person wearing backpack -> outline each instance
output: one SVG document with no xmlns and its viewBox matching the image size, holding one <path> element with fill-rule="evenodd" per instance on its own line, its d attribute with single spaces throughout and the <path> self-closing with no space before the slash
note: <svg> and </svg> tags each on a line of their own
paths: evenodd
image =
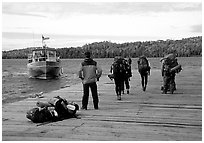
<svg viewBox="0 0 204 143">
<path fill-rule="evenodd" d="M 118 100 L 121 100 L 121 94 L 123 89 L 124 91 L 124 81 L 125 71 L 125 67 L 123 63 L 123 59 L 122 58 L 117 56 L 117 57 L 114 58 L 114 61 L 112 65 L 111 66 L 110 72 L 114 75 L 113 76 L 115 83 L 115 90 L 117 97 Z"/>
<path fill-rule="evenodd" d="M 88 101 L 89 97 L 89 87 L 91 90 L 93 99 L 94 109 L 98 109 L 98 105 L 99 101 L 98 96 L 97 86 L 96 82 L 98 81 L 102 74 L 102 69 L 98 66 L 97 62 L 92 59 L 91 57 L 91 53 L 92 52 L 88 51 L 86 52 L 85 53 L 85 57 L 86 57 L 82 63 L 81 62 L 79 73 L 79 78 L 81 78 L 83 86 L 83 90 L 82 105 L 82 110 L 87 110 Z"/>
<path fill-rule="evenodd" d="M 124 93 L 125 88 L 126 86 L 127 94 L 129 94 L 130 87 L 129 80 L 130 82 L 130 77 L 132 77 L 131 66 L 131 62 L 130 62 L 128 58 L 128 60 L 124 59 L 123 62 L 125 68 L 125 72 L 124 81 L 125 86 L 123 86 L 122 89 L 123 95 Z"/>
<path fill-rule="evenodd" d="M 161 70 L 163 79 L 163 84 L 162 88 L 163 92 L 161 93 L 166 94 L 168 90 L 169 91 L 170 91 L 172 95 L 175 89 L 176 91 L 176 86 L 175 79 L 176 73 L 179 73 L 182 69 L 180 64 L 178 64 L 177 60 L 176 55 L 171 53 L 171 54 L 166 55 L 165 57 L 160 60 L 160 61 L 162 64 Z"/>
<path fill-rule="evenodd" d="M 143 54 L 142 56 L 140 56 L 137 62 L 138 62 L 138 70 L 140 74 L 141 78 L 141 82 L 143 91 L 147 91 L 146 90 L 148 79 L 148 75 L 150 75 L 150 68 L 151 70 L 149 63 L 147 59 Z"/>
</svg>

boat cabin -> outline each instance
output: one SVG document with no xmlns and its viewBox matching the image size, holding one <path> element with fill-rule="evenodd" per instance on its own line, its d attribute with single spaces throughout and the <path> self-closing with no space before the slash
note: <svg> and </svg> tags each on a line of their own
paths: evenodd
<svg viewBox="0 0 204 143">
<path fill-rule="evenodd" d="M 29 54 L 28 57 L 28 61 L 29 63 L 34 62 L 46 61 L 50 61 L 57 62 L 58 60 L 57 56 L 56 55 L 56 49 L 52 48 L 45 48 L 43 49 L 36 49 L 32 51 L 32 54 Z"/>
</svg>

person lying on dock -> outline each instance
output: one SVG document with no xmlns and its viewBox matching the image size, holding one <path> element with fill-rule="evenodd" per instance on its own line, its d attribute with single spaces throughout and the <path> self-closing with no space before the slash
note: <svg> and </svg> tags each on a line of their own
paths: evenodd
<svg viewBox="0 0 204 143">
<path fill-rule="evenodd" d="M 76 113 L 78 109 L 79 111 L 79 107 L 76 103 L 72 102 L 69 102 L 65 99 L 58 96 L 51 99 L 47 102 L 39 102 L 39 101 L 35 104 L 38 106 L 34 108 L 29 110 L 27 113 L 26 117 L 35 123 L 41 123 L 49 121 L 58 121 L 70 118 L 76 118 Z"/>
</svg>

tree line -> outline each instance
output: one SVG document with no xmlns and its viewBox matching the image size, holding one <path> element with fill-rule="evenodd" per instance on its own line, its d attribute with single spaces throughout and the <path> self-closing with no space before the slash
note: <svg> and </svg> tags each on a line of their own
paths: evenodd
<svg viewBox="0 0 204 143">
<path fill-rule="evenodd" d="M 90 44 L 86 44 L 81 47 L 74 47 L 56 48 L 57 52 L 57 55 L 61 57 L 62 59 L 71 58 L 83 58 L 84 56 L 84 52 L 88 50 L 90 50 L 92 53 L 93 58 L 112 58 L 119 55 L 125 57 L 130 57 L 134 58 L 138 57 L 142 55 L 146 55 L 148 57 L 162 57 L 167 54 L 170 53 L 176 53 L 178 57 L 203 56 L 202 55 L 202 36 L 201 36 L 196 37 L 184 38 L 180 40 L 170 40 L 170 39 L 163 41 L 165 40 L 150 41 L 140 42 L 142 41 L 136 42 L 129 42 L 120 44 L 118 43 L 113 43 L 109 41 L 97 42 L 95 42 Z M 23 59 L 27 58 L 28 54 L 32 51 L 33 47 L 22 49 L 17 50 L 5 51 L 2 52 L 2 59 Z"/>
</svg>

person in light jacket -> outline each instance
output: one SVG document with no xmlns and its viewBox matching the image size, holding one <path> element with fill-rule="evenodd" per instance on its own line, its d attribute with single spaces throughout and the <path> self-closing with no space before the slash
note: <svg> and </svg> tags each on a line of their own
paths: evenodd
<svg viewBox="0 0 204 143">
<path fill-rule="evenodd" d="M 79 78 L 81 78 L 83 86 L 83 91 L 82 104 L 82 108 L 80 109 L 87 110 L 88 101 L 89 97 L 89 87 L 90 87 L 92 94 L 93 99 L 94 109 L 98 109 L 98 105 L 99 101 L 98 96 L 97 86 L 96 82 L 98 81 L 102 74 L 102 69 L 98 66 L 97 62 L 92 59 L 91 57 L 91 53 L 89 51 L 85 52 L 85 57 L 86 57 L 82 63 L 81 62 L 79 73 Z"/>
</svg>

